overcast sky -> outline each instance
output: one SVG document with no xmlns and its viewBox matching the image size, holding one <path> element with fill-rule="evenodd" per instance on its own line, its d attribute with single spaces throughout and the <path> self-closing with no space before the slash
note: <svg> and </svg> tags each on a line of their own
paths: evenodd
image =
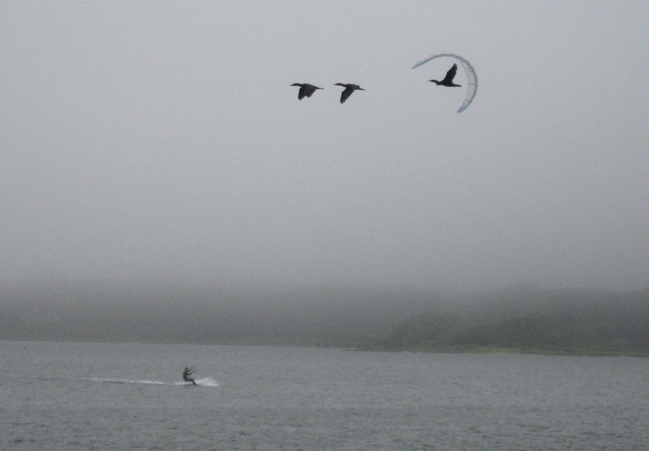
<svg viewBox="0 0 649 451">
<path fill-rule="evenodd" d="M 0 215 L 0 282 L 46 279 L 187 279 L 231 283 L 383 285 L 452 288 L 534 284 L 542 286 L 633 289 L 649 285 L 649 2 L 634 1 L 550 2 L 414 1 L 26 1 L 0 2 Z M 456 113 L 466 94 L 466 77 L 461 68 L 456 78 L 463 88 L 441 88 L 426 80 L 443 77 L 454 60 L 442 57 L 412 71 L 413 64 L 436 52 L 459 54 L 472 63 L 480 80 L 476 98 L 463 113 Z M 294 82 L 309 82 L 325 89 L 299 102 Z M 363 86 L 341 106 L 339 82 Z"/>
</svg>

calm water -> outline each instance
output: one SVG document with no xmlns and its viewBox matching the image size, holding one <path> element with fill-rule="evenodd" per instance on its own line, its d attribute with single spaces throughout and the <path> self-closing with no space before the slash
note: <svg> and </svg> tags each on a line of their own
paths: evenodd
<svg viewBox="0 0 649 451">
<path fill-rule="evenodd" d="M 230 450 L 273 449 L 338 450 L 344 449 L 531 450 L 649 450 L 649 359 L 614 357 L 582 357 L 470 354 L 461 355 L 443 354 L 358 352 L 333 349 L 180 345 L 0 342 L 0 448 L 21 450 L 128 449 Z M 196 365 L 195 377 L 202 387 L 186 386 L 180 378 L 184 365 Z"/>
</svg>

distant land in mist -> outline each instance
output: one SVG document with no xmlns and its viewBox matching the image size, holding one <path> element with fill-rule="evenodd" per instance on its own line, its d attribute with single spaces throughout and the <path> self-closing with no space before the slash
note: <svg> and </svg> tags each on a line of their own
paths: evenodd
<svg viewBox="0 0 649 451">
<path fill-rule="evenodd" d="M 3 286 L 0 295 L 0 340 L 86 341 L 328 346 L 397 351 L 468 352 L 540 352 L 544 353 L 649 355 L 649 288 L 630 292 L 577 289 L 548 289 L 524 286 L 459 294 L 401 288 L 248 287 L 217 288 L 203 285 L 168 283 L 105 282 L 100 284 L 80 283 Z"/>
</svg>

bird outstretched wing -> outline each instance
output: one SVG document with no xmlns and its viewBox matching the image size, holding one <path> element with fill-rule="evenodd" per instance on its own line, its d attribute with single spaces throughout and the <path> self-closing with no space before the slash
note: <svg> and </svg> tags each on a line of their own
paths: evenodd
<svg viewBox="0 0 649 451">
<path fill-rule="evenodd" d="M 353 90 L 352 88 L 347 87 L 346 89 L 342 91 L 340 101 L 341 104 L 345 102 L 349 97 L 352 94 Z"/>
<path fill-rule="evenodd" d="M 445 77 L 442 81 L 441 84 L 445 85 L 452 84 L 453 80 L 456 75 L 457 71 L 457 64 L 453 64 L 453 65 L 448 71 Z"/>
</svg>

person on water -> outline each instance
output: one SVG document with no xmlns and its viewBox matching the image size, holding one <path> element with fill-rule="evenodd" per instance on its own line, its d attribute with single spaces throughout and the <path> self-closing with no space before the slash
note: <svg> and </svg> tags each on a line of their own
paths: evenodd
<svg viewBox="0 0 649 451">
<path fill-rule="evenodd" d="M 184 371 L 182 376 L 184 381 L 188 382 L 192 382 L 193 385 L 197 385 L 194 379 L 190 377 L 192 374 L 194 370 L 193 371 L 193 367 L 185 367 Z"/>
</svg>

